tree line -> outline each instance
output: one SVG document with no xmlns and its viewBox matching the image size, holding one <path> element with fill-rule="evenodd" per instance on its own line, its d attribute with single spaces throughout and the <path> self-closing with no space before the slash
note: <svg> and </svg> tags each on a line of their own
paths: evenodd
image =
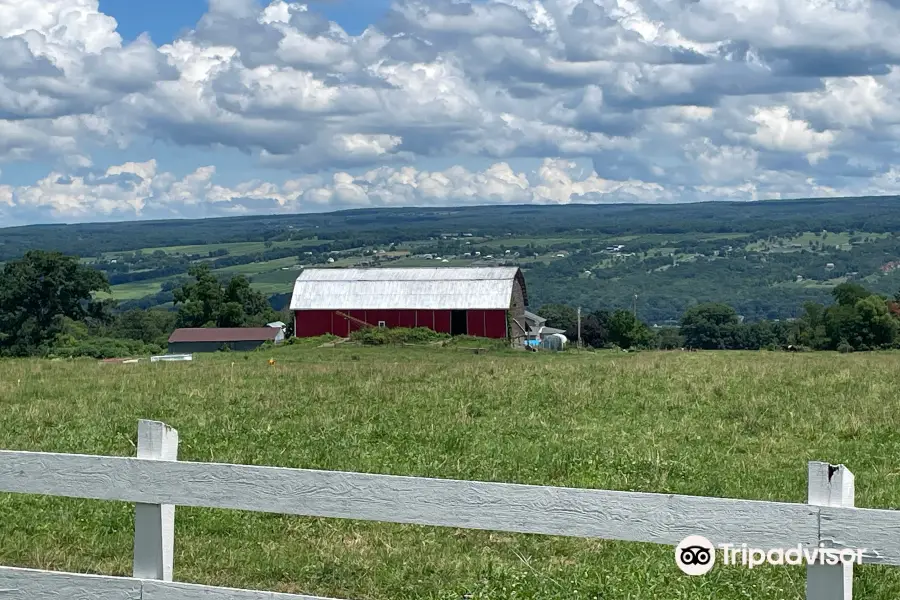
<svg viewBox="0 0 900 600">
<path fill-rule="evenodd" d="M 763 320 L 745 323 L 730 305 L 712 302 L 696 304 L 685 311 L 677 327 L 652 328 L 637 319 L 632 312 L 620 309 L 612 312 L 599 310 L 582 315 L 580 335 L 583 343 L 594 348 L 617 346 L 623 348 L 637 348 L 727 350 L 749 350 L 772 349 L 836 351 L 843 352 L 881 350 L 900 347 L 900 292 L 893 297 L 877 294 L 857 283 L 842 283 L 831 290 L 833 302 L 829 305 L 813 302 L 805 302 L 799 318 L 788 320 Z M 564 304 L 547 304 L 539 312 L 547 321 L 548 326 L 564 329 L 570 339 L 578 339 L 577 310 Z"/>
<path fill-rule="evenodd" d="M 242 276 L 218 278 L 206 262 L 191 266 L 187 279 L 171 291 L 174 311 L 167 308 L 116 310 L 116 302 L 101 297 L 111 289 L 106 274 L 62 253 L 34 250 L 17 260 L 7 262 L 0 273 L 0 356 L 91 356 L 99 358 L 164 350 L 169 334 L 177 327 L 229 327 L 262 326 L 277 319 L 289 323 L 288 311 L 276 312 L 264 296 L 251 288 L 248 280 Z M 582 315 L 580 332 L 583 343 L 592 347 L 742 350 L 775 349 L 865 351 L 900 347 L 900 293 L 891 298 L 871 291 L 857 283 L 843 283 L 831 289 L 832 304 L 805 302 L 798 318 L 786 321 L 762 320 L 745 323 L 731 306 L 721 303 L 702 303 L 691 306 L 683 314 L 677 327 L 650 327 L 629 310 L 595 310 Z M 560 303 L 543 305 L 539 310 L 549 326 L 563 329 L 572 341 L 578 337 L 577 309 Z"/>
<path fill-rule="evenodd" d="M 129 355 L 161 352 L 166 348 L 169 335 L 177 327 L 238 327 L 263 326 L 270 322 L 289 319 L 272 309 L 264 295 L 252 289 L 247 279 L 241 275 L 224 279 L 217 278 L 206 263 L 191 266 L 187 280 L 171 291 L 175 310 L 159 307 L 148 309 L 117 310 L 115 301 L 98 297 L 98 293 L 110 292 L 110 285 L 106 274 L 80 262 L 78 258 L 55 252 L 32 250 L 20 259 L 7 262 L 0 273 L 0 356 L 46 356 L 107 358 Z"/>
</svg>

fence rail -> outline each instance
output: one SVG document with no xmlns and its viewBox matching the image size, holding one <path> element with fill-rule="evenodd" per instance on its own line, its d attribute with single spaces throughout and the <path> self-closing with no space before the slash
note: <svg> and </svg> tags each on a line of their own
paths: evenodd
<svg viewBox="0 0 900 600">
<path fill-rule="evenodd" d="M 674 546 L 689 535 L 702 535 L 715 542 L 744 543 L 753 548 L 827 547 L 842 549 L 867 548 L 862 562 L 900 566 L 900 511 L 854 508 L 854 477 L 845 467 L 816 462 L 809 463 L 809 504 L 805 504 L 468 481 L 257 466 L 177 461 L 178 432 L 159 422 L 140 421 L 137 458 L 13 451 L 0 451 L 0 491 L 136 503 L 134 578 L 117 578 L 0 567 L 0 599 L 78 598 L 160 600 L 226 599 L 317 600 L 313 597 L 173 583 L 175 505 L 526 533 L 654 543 Z M 852 596 L 852 565 L 809 565 L 807 572 L 808 600 L 849 600 Z"/>
</svg>

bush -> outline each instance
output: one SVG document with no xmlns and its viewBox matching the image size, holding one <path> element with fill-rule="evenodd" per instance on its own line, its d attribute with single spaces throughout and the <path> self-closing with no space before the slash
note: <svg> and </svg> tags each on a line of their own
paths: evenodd
<svg viewBox="0 0 900 600">
<path fill-rule="evenodd" d="M 329 333 L 318 337 L 290 337 L 282 344 L 286 346 L 299 345 L 319 345 L 335 341 L 341 339 L 340 337 Z"/>
<path fill-rule="evenodd" d="M 425 344 L 450 338 L 448 334 L 438 333 L 428 328 L 421 327 L 417 328 L 365 328 L 351 333 L 350 341 L 366 345 L 387 345 L 410 344 Z"/>
<path fill-rule="evenodd" d="M 854 352 L 853 346 L 849 344 L 846 340 L 842 340 L 837 347 L 837 351 L 840 353 L 850 353 Z"/>
</svg>

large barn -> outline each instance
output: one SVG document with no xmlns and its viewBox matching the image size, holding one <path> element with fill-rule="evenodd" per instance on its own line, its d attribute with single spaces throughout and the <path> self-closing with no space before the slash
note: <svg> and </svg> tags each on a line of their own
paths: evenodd
<svg viewBox="0 0 900 600">
<path fill-rule="evenodd" d="M 314 337 L 330 333 L 343 338 L 367 324 L 376 327 L 427 327 L 437 332 L 521 341 L 525 339 L 527 326 L 524 318 L 527 296 L 524 278 L 518 267 L 446 267 L 442 268 L 329 268 L 307 269 L 296 280 L 290 307 L 294 313 L 296 337 Z"/>
</svg>

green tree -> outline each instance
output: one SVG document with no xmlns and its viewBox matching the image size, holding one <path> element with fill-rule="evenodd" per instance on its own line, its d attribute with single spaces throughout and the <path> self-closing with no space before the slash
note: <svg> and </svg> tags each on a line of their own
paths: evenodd
<svg viewBox="0 0 900 600">
<path fill-rule="evenodd" d="M 872 349 L 889 347 L 895 342 L 898 332 L 898 321 L 891 316 L 885 299 L 873 295 L 857 301 L 855 308 L 858 316 L 858 322 L 860 326 L 860 336 L 862 340 L 862 345 Z"/>
<path fill-rule="evenodd" d="M 66 256 L 61 253 L 35 250 L 28 252 L 20 259 L 7 262 L 0 274 L 0 353 L 19 356 L 47 353 L 56 338 L 66 327 L 66 318 L 76 322 L 103 321 L 108 318 L 109 301 L 98 301 L 93 298 L 94 292 L 111 290 L 106 277 L 102 272 L 81 264 L 76 257 Z"/>
<path fill-rule="evenodd" d="M 173 292 L 175 305 L 180 305 L 177 322 L 179 327 L 236 327 L 264 325 L 268 320 L 277 318 L 277 313 L 272 310 L 264 296 L 251 288 L 246 278 L 240 275 L 231 279 L 224 285 L 212 272 L 206 262 L 191 268 L 189 273 L 194 279 Z"/>
<path fill-rule="evenodd" d="M 838 284 L 832 291 L 832 296 L 837 304 L 843 306 L 855 306 L 858 301 L 871 296 L 871 292 L 861 285 L 856 283 L 848 283 Z"/>
<path fill-rule="evenodd" d="M 577 329 L 577 310 L 567 305 L 559 304 L 547 304 L 542 306 L 538 314 L 547 320 L 546 325 L 552 327 L 568 331 L 573 331 Z"/>
<path fill-rule="evenodd" d="M 825 310 L 823 320 L 828 349 L 836 349 L 846 347 L 856 350 L 869 350 L 888 347 L 895 343 L 900 325 L 891 312 L 892 303 L 880 296 L 873 294 L 861 285 L 846 283 L 835 287 L 832 293 L 836 303 Z"/>
<path fill-rule="evenodd" d="M 842 343 L 848 344 L 855 349 L 861 349 L 863 345 L 863 339 L 861 335 L 861 323 L 855 306 L 849 305 L 836 304 L 826 309 L 824 322 L 828 341 L 828 349 L 834 350 Z"/>
<path fill-rule="evenodd" d="M 106 333 L 109 337 L 122 339 L 139 340 L 148 344 L 165 345 L 169 336 L 176 326 L 177 314 L 171 311 L 160 309 L 140 310 L 136 309 L 119 314 L 107 329 Z"/>
<path fill-rule="evenodd" d="M 687 310 L 681 319 L 681 332 L 684 337 L 686 346 L 703 349 L 729 349 L 734 347 L 734 339 L 739 323 L 739 319 L 735 310 L 726 304 L 716 303 L 702 303 L 694 306 Z"/>
<path fill-rule="evenodd" d="M 806 302 L 803 306 L 803 312 L 800 318 L 794 323 L 792 333 L 792 342 L 816 350 L 824 350 L 829 348 L 829 337 L 826 328 L 826 309 L 824 305 L 812 302 Z"/>
<path fill-rule="evenodd" d="M 646 324 L 636 318 L 631 311 L 623 310 L 617 310 L 610 316 L 609 327 L 609 337 L 611 342 L 622 348 L 643 348 L 652 346 L 654 339 L 653 333 Z"/>
<path fill-rule="evenodd" d="M 599 310 L 582 317 L 582 339 L 583 343 L 594 348 L 602 348 L 609 344 L 610 341 L 609 328 L 611 316 L 607 311 Z M 566 336 L 573 340 L 577 340 L 577 331 L 569 332 L 567 330 Z"/>
<path fill-rule="evenodd" d="M 663 350 L 671 350 L 681 348 L 684 346 L 684 338 L 677 327 L 662 327 L 658 332 L 656 338 L 656 348 Z"/>
</svg>

